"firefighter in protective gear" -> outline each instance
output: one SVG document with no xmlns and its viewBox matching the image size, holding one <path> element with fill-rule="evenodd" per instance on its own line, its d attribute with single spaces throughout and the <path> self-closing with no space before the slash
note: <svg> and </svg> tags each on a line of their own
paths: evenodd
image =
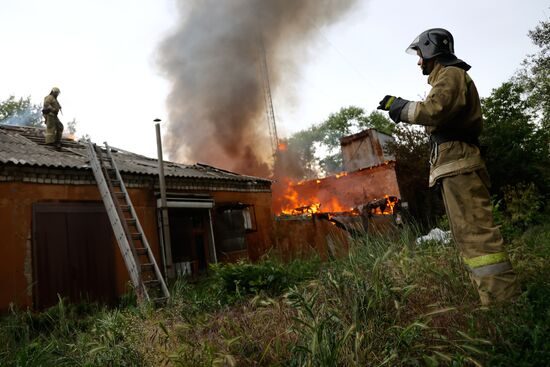
<svg viewBox="0 0 550 367">
<path fill-rule="evenodd" d="M 379 109 L 389 111 L 390 117 L 393 121 L 424 125 L 430 135 L 431 149 L 429 186 L 440 186 L 453 236 L 473 281 L 476 285 L 482 305 L 511 300 L 517 297 L 520 292 L 515 273 L 507 255 L 499 228 L 493 223 L 492 206 L 488 189 L 490 185 L 488 173 L 481 157 L 478 138 L 481 132 L 483 123 L 480 101 L 476 87 L 467 72 L 471 68 L 468 64 L 456 57 L 454 53 L 454 41 L 451 33 L 444 29 L 436 28 L 422 32 L 406 50 L 415 53 L 420 57 L 418 63 L 432 88 L 425 100 L 416 102 L 388 95 L 380 103 Z"/>
<path fill-rule="evenodd" d="M 64 127 L 58 118 L 58 114 L 61 110 L 61 106 L 56 98 L 59 96 L 60 92 L 59 88 L 53 87 L 49 95 L 44 98 L 44 100 L 42 112 L 45 119 L 46 126 L 45 143 L 55 145 L 59 147 L 61 146 L 61 140 L 62 134 Z"/>
</svg>

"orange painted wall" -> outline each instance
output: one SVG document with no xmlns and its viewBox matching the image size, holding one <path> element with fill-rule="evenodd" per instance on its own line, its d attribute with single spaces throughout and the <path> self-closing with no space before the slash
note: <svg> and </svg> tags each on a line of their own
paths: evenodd
<svg viewBox="0 0 550 367">
<path fill-rule="evenodd" d="M 102 201 L 96 185 L 64 185 L 10 182 L 1 182 L 0 187 L 0 312 L 6 311 L 11 303 L 23 308 L 32 307 L 32 203 L 63 201 L 67 202 Z M 258 231 L 247 235 L 249 259 L 256 260 L 271 247 L 273 231 L 271 204 L 271 193 L 210 192 L 216 202 L 239 201 L 255 206 Z M 157 260 L 160 258 L 156 209 L 156 202 L 152 189 L 127 189 L 146 235 Z M 124 294 L 129 278 L 125 266 L 116 244 L 111 255 L 116 257 L 116 285 L 118 294 Z"/>
<path fill-rule="evenodd" d="M 274 248 L 274 252 L 287 262 L 297 258 L 306 258 L 316 255 L 325 261 L 331 256 L 338 257 L 346 254 L 349 247 L 349 234 L 326 220 L 310 217 L 298 217 L 280 218 L 275 222 L 276 245 Z"/>
</svg>

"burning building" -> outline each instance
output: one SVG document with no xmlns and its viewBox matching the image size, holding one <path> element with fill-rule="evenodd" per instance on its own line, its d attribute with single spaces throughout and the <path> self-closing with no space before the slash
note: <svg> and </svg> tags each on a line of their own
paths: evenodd
<svg viewBox="0 0 550 367">
<path fill-rule="evenodd" d="M 297 240 L 293 236 L 284 234 L 293 232 L 289 227 L 301 227 L 306 234 L 309 226 L 318 226 L 318 220 L 325 219 L 341 228 L 353 231 L 359 228 L 373 232 L 386 230 L 389 226 L 400 222 L 400 217 L 396 211 L 400 205 L 400 192 L 395 170 L 395 158 L 384 151 L 384 145 L 393 138 L 372 128 L 341 139 L 343 161 L 346 171 L 328 177 L 296 182 L 285 178 L 274 189 L 273 211 L 278 214 L 276 222 L 278 246 L 289 247 L 286 243 Z M 327 238 L 314 241 L 305 241 L 321 248 L 320 253 L 326 253 L 334 243 L 332 234 Z M 308 247 L 301 243 L 294 246 L 300 248 Z M 297 222 L 290 226 L 287 221 Z"/>
<path fill-rule="evenodd" d="M 57 294 L 78 302 L 81 297 L 111 303 L 126 291 L 129 276 L 115 239 L 97 183 L 92 172 L 85 144 L 65 139 L 61 151 L 43 145 L 43 129 L 0 125 L 0 254 L 0 311 L 5 311 L 11 303 L 21 307 L 43 308 L 58 302 Z M 177 272 L 197 274 L 206 271 L 209 263 L 217 261 L 229 261 L 240 258 L 255 260 L 262 256 L 272 245 L 271 181 L 255 177 L 241 175 L 202 164 L 186 165 L 164 161 L 166 180 L 170 230 L 172 263 L 166 264 L 161 239 L 162 218 L 159 208 L 158 160 L 113 148 L 113 155 L 125 183 L 134 208 L 157 262 L 162 270 L 171 265 Z"/>
</svg>

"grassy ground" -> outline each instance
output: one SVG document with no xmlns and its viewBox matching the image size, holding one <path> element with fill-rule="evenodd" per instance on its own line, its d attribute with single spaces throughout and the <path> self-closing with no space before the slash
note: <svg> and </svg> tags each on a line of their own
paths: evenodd
<svg viewBox="0 0 550 367">
<path fill-rule="evenodd" d="M 172 299 L 167 306 L 156 310 L 146 305 L 137 306 L 131 296 L 126 297 L 117 309 L 106 309 L 97 305 L 68 305 L 63 302 L 43 313 L 14 310 L 0 321 L 0 365 L 7 366 L 264 366 L 545 366 L 550 358 L 550 222 L 546 220 L 510 237 L 509 251 L 520 278 L 524 293 L 515 304 L 483 308 L 478 305 L 477 295 L 453 248 L 431 243 L 420 247 L 412 245 L 418 233 L 409 227 L 393 239 L 362 236 L 356 241 L 347 257 L 326 264 L 314 259 L 283 264 L 271 259 L 256 265 L 238 264 L 214 268 L 210 277 L 195 285 L 180 281 L 172 286 Z"/>
</svg>

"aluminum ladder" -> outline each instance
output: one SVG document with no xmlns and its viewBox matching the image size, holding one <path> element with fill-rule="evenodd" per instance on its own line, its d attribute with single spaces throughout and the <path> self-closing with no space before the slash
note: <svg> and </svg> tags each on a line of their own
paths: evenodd
<svg viewBox="0 0 550 367">
<path fill-rule="evenodd" d="M 114 233 L 139 302 L 145 300 L 160 303 L 167 301 L 170 296 L 169 292 L 139 221 L 109 146 L 105 141 L 103 149 L 88 140 L 87 145 L 90 163 Z"/>
</svg>

